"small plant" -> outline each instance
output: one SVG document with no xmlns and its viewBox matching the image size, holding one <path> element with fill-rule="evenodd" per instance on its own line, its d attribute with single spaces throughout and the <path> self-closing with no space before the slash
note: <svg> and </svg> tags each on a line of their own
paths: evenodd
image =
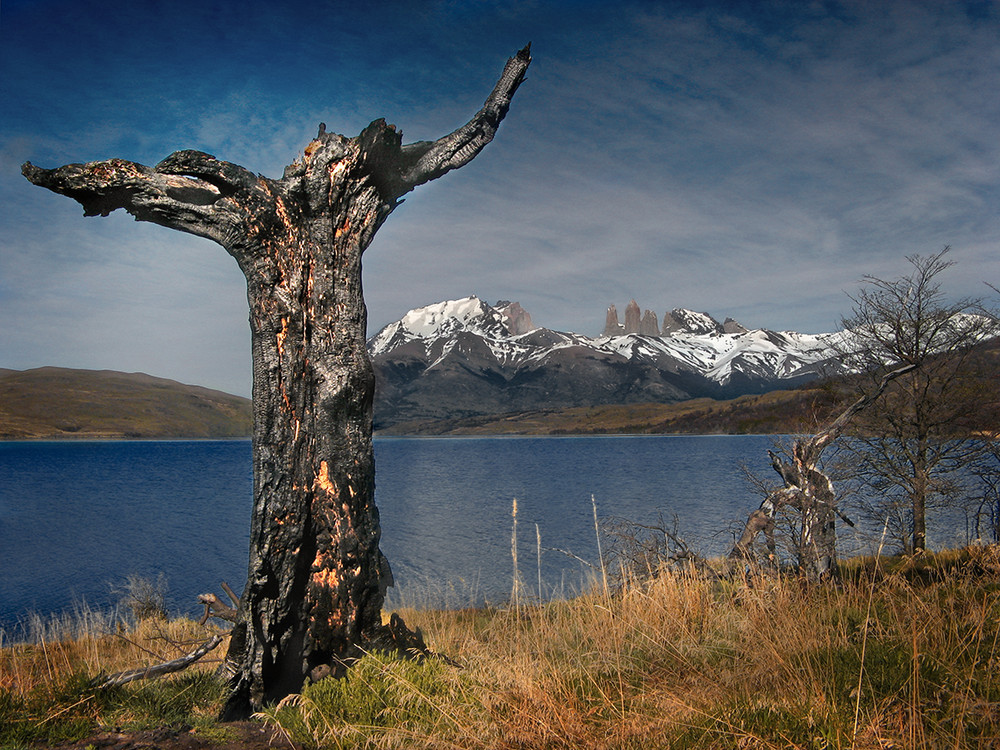
<svg viewBox="0 0 1000 750">
<path fill-rule="evenodd" d="M 59 742 L 76 740 L 85 737 L 94 724 L 107 696 L 98 695 L 88 687 L 89 679 L 86 674 L 76 673 L 64 677 L 57 682 L 39 685 L 24 695 L 19 695 L 13 691 L 0 690 L 0 747 L 16 747 L 39 741 Z"/>
<path fill-rule="evenodd" d="M 165 575 L 161 572 L 155 580 L 135 575 L 128 575 L 125 582 L 115 590 L 123 595 L 120 600 L 120 607 L 130 612 L 137 623 L 149 619 L 158 619 L 165 620 L 169 617 L 166 607 L 166 593 L 168 588 Z"/>
<path fill-rule="evenodd" d="M 127 726 L 131 729 L 151 729 L 166 726 L 189 725 L 203 719 L 214 717 L 224 701 L 226 693 L 226 683 L 211 673 L 202 671 L 183 672 L 175 677 L 140 682 L 108 691 L 114 694 L 114 701 L 103 717 L 106 723 L 119 726 Z"/>
</svg>

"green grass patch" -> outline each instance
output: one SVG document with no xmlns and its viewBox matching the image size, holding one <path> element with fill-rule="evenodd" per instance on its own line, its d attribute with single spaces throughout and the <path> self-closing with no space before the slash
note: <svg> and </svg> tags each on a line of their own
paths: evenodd
<svg viewBox="0 0 1000 750">
<path fill-rule="evenodd" d="M 339 748 L 368 747 L 376 739 L 391 735 L 403 737 L 430 737 L 450 720 L 443 703 L 451 690 L 443 678 L 446 665 L 435 659 L 415 661 L 374 653 L 365 656 L 353 665 L 344 678 L 327 678 L 303 688 L 302 693 L 262 712 L 262 717 L 280 727 L 295 741 L 310 747 L 334 746 Z"/>
<path fill-rule="evenodd" d="M 193 672 L 172 678 L 98 690 L 90 686 L 91 676 L 81 673 L 73 674 L 57 683 L 39 686 L 23 697 L 10 690 L 0 690 L 0 748 L 20 747 L 39 742 L 53 743 L 79 741 L 102 727 L 115 726 L 129 731 L 183 725 L 194 726 L 214 724 L 214 718 L 225 695 L 226 685 L 207 672 Z"/>
</svg>

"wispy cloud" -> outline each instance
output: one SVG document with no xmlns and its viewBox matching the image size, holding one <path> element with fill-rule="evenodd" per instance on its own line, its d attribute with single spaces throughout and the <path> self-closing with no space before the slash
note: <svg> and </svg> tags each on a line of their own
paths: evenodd
<svg viewBox="0 0 1000 750">
<path fill-rule="evenodd" d="M 366 289 L 373 329 L 418 305 L 468 294 L 520 300 L 541 324 L 588 333 L 600 331 L 605 305 L 635 299 L 658 312 L 683 305 L 775 328 L 830 329 L 847 309 L 845 294 L 866 272 L 889 277 L 905 271 L 903 255 L 954 245 L 957 264 L 948 282 L 956 294 L 982 294 L 984 278 L 1000 282 L 1000 44 L 996 7 L 925 2 L 732 3 L 375 3 L 347 19 L 343 7 L 320 3 L 239 6 L 177 1 L 157 16 L 139 6 L 120 16 L 98 4 L 79 3 L 62 21 L 43 11 L 2 11 L 3 93 L 19 106 L 1 119 L 0 303 L 23 324 L 0 337 L 0 350 L 20 361 L 146 363 L 151 371 L 162 364 L 143 340 L 158 340 L 181 378 L 249 390 L 243 288 L 222 249 L 159 229 L 113 220 L 82 222 L 77 206 L 28 186 L 15 172 L 22 159 L 48 164 L 121 156 L 153 163 L 177 148 L 199 148 L 275 177 L 315 133 L 318 121 L 351 136 L 379 115 L 402 127 L 407 141 L 437 137 L 465 122 L 489 92 L 506 56 L 530 39 L 536 59 L 494 144 L 464 169 L 417 190 L 383 227 L 366 257 Z M 79 310 L 67 336 L 51 338 L 71 309 Z M 235 343 L 199 354 L 206 334 Z M 116 44 L 93 44 L 103 34 Z"/>
</svg>

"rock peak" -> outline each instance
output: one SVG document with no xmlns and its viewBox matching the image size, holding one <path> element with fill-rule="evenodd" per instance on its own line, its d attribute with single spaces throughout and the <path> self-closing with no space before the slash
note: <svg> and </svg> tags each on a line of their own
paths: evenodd
<svg viewBox="0 0 1000 750">
<path fill-rule="evenodd" d="M 615 305 L 611 304 L 608 308 L 606 316 L 606 323 L 602 335 L 605 336 L 616 336 L 623 333 L 623 327 L 619 321 L 617 310 Z"/>
<path fill-rule="evenodd" d="M 723 323 L 723 332 L 730 334 L 747 333 L 749 329 L 748 329 L 739 322 L 731 317 L 727 317 Z"/>
<path fill-rule="evenodd" d="M 530 332 L 536 328 L 532 321 L 529 313 L 516 301 L 512 302 L 504 300 L 497 302 L 494 308 L 504 316 L 507 329 L 511 335 L 519 335 Z"/>
<path fill-rule="evenodd" d="M 681 308 L 676 308 L 664 315 L 662 330 L 663 336 L 676 332 L 691 333 L 700 335 L 724 332 L 724 326 L 707 313 L 693 311 Z"/>
<path fill-rule="evenodd" d="M 660 336 L 660 329 L 656 313 L 647 309 L 644 313 L 639 325 L 639 334 L 649 336 Z"/>
<path fill-rule="evenodd" d="M 639 306 L 635 300 L 631 299 L 625 310 L 625 317 L 624 330 L 626 334 L 639 332 L 641 312 Z"/>
</svg>

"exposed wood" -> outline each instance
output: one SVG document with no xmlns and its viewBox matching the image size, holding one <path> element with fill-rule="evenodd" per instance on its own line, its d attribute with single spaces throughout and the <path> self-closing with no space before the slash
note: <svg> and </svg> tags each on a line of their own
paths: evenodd
<svg viewBox="0 0 1000 750">
<path fill-rule="evenodd" d="M 231 602 L 234 607 L 238 607 L 240 598 L 239 598 L 228 584 L 226 581 L 222 581 L 220 585 L 229 598 Z"/>
<path fill-rule="evenodd" d="M 134 681 L 158 677 L 183 670 L 203 657 L 214 649 L 225 640 L 225 635 L 215 635 L 191 652 L 177 659 L 147 667 L 117 673 L 97 680 L 92 683 L 92 687 L 101 688 L 123 685 Z"/>
<path fill-rule="evenodd" d="M 784 486 L 768 494 L 759 508 L 751 513 L 739 538 L 728 555 L 730 560 L 753 559 L 753 542 L 761 534 L 765 535 L 770 559 L 774 561 L 775 551 L 774 527 L 776 514 L 784 508 L 791 508 L 799 514 L 796 550 L 797 561 L 801 571 L 811 578 L 822 579 L 836 572 L 836 516 L 853 526 L 852 522 L 837 509 L 837 499 L 831 479 L 817 467 L 823 450 L 839 437 L 855 415 L 873 403 L 885 390 L 891 381 L 917 368 L 920 363 L 907 363 L 892 370 L 884 376 L 875 390 L 860 397 L 826 427 L 810 437 L 797 439 L 793 442 L 790 462 L 769 451 L 773 469 L 782 477 Z"/>
<path fill-rule="evenodd" d="M 227 605 L 220 600 L 212 593 L 206 593 L 198 596 L 198 601 L 204 605 L 204 613 L 202 617 L 199 621 L 199 625 L 204 625 L 210 616 L 215 617 L 235 623 L 237 618 L 237 609 Z"/>
<path fill-rule="evenodd" d="M 234 257 L 247 278 L 252 341 L 254 425 L 253 452 L 254 492 L 248 577 L 223 672 L 232 678 L 233 692 L 222 716 L 239 719 L 300 689 L 306 677 L 322 665 L 335 672 L 369 644 L 400 641 L 380 622 L 384 591 L 393 582 L 388 564 L 379 550 L 380 524 L 375 504 L 372 435 L 373 371 L 365 347 L 366 311 L 362 293 L 361 258 L 375 234 L 406 192 L 469 162 L 492 139 L 531 61 L 528 46 L 509 59 L 486 103 L 466 125 L 436 141 L 402 145 L 402 134 L 383 120 L 374 121 L 354 138 L 326 132 L 325 125 L 280 179 L 269 179 L 200 151 L 176 151 L 153 168 L 119 159 L 42 170 L 27 162 L 21 170 L 30 182 L 78 200 L 87 216 L 106 215 L 120 207 L 140 219 L 214 240 Z"/>
</svg>

